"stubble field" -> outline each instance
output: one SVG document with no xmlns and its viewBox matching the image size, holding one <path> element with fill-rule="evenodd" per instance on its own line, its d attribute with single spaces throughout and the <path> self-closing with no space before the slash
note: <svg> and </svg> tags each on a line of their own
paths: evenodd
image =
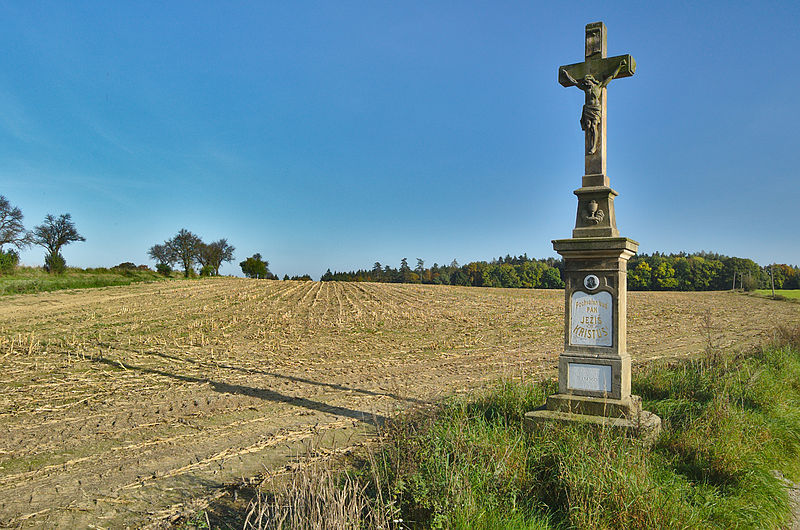
<svg viewBox="0 0 800 530">
<path fill-rule="evenodd" d="M 156 524 L 183 509 L 188 501 L 218 496 L 222 486 L 265 471 L 281 471 L 307 440 L 324 435 L 343 451 L 367 437 L 377 423 L 403 409 L 476 388 L 502 377 L 538 379 L 555 374 L 555 361 L 563 342 L 563 291 L 463 288 L 442 286 L 274 281 L 222 278 L 4 297 L 0 308 L 0 526 L 74 527 L 118 527 Z M 635 366 L 652 359 L 678 357 L 701 352 L 708 347 L 749 347 L 768 340 L 777 324 L 800 324 L 798 304 L 723 293 L 629 293 L 629 349 Z"/>
</svg>

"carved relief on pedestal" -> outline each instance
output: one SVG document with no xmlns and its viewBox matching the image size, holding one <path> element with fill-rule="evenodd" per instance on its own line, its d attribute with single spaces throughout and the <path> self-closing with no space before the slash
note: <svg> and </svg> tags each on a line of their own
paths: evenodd
<svg viewBox="0 0 800 530">
<path fill-rule="evenodd" d="M 583 220 L 588 223 L 597 225 L 605 219 L 605 214 L 603 210 L 599 208 L 598 204 L 595 200 L 591 200 L 586 206 L 586 210 L 583 214 Z"/>
</svg>

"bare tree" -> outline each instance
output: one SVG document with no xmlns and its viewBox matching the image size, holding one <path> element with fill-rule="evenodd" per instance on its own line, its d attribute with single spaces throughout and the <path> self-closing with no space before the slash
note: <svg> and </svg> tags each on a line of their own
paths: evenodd
<svg viewBox="0 0 800 530">
<path fill-rule="evenodd" d="M 148 251 L 148 256 L 159 264 L 171 266 L 177 261 L 177 257 L 171 247 L 165 243 L 163 244 L 157 244 L 151 247 Z"/>
<path fill-rule="evenodd" d="M 0 253 L 3 249 L 3 245 L 9 245 L 14 246 L 20 250 L 28 246 L 32 243 L 32 234 L 26 231 L 22 222 L 23 215 L 20 209 L 12 206 L 5 196 L 0 195 Z"/>
<path fill-rule="evenodd" d="M 48 252 L 45 258 L 45 267 L 51 272 L 63 272 L 66 266 L 66 262 L 60 253 L 60 249 L 64 246 L 72 242 L 81 241 L 86 241 L 86 239 L 78 233 L 69 213 L 65 213 L 56 218 L 49 214 L 46 216 L 43 224 L 35 227 L 33 231 L 33 243 L 45 248 Z"/>
<path fill-rule="evenodd" d="M 226 241 L 228 240 L 224 238 L 208 244 L 201 244 L 200 250 L 198 256 L 198 260 L 203 267 L 209 267 L 214 270 L 214 275 L 219 275 L 219 269 L 223 262 L 229 262 L 233 261 L 235 248 Z"/>
<path fill-rule="evenodd" d="M 185 276 L 188 277 L 193 266 L 198 260 L 200 249 L 203 244 L 201 238 L 184 228 L 182 228 L 174 237 L 164 243 L 173 252 L 176 257 L 176 261 L 180 262 L 183 266 Z"/>
</svg>

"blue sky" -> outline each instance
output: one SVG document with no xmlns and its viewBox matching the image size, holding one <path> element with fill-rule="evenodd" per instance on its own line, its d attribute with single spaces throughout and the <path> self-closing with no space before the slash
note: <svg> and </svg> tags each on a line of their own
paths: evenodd
<svg viewBox="0 0 800 530">
<path fill-rule="evenodd" d="M 638 63 L 635 77 L 611 82 L 608 100 L 608 166 L 621 234 L 641 242 L 641 252 L 714 251 L 769 262 L 800 263 L 797 211 L 800 194 L 800 100 L 797 96 L 800 2 L 90 2 L 9 2 L 0 8 L 0 193 L 22 209 L 30 229 L 47 215 L 69 212 L 87 241 L 63 248 L 68 265 L 111 266 L 124 261 L 148 264 L 147 249 L 185 227 L 209 241 L 225 237 L 237 248 L 236 261 L 221 272 L 240 275 L 238 261 L 260 251 L 274 273 L 319 275 L 327 268 L 346 270 L 421 258 L 428 264 L 487 259 L 509 253 L 553 257 L 551 239 L 570 237 L 583 167 L 583 137 L 578 122 L 584 95 L 557 83 L 557 66 L 583 60 L 584 25 L 601 19 L 608 27 L 608 55 L 631 53 Z M 41 264 L 44 251 L 35 247 L 22 253 L 23 264 Z"/>
</svg>

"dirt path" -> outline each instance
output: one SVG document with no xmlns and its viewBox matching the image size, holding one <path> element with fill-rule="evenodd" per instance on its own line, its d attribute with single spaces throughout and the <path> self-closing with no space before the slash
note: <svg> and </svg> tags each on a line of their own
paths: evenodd
<svg viewBox="0 0 800 530">
<path fill-rule="evenodd" d="M 457 288 L 453 287 L 219 279 L 4 297 L 0 306 L 0 526 L 81 528 L 137 526 L 163 518 L 187 500 L 217 491 L 221 485 L 285 465 L 311 437 L 327 434 L 340 446 L 354 445 L 371 433 L 375 424 L 403 409 L 477 387 L 502 377 L 538 378 L 553 374 L 562 339 L 563 293 L 559 291 Z M 629 298 L 629 347 L 634 363 L 661 357 L 676 357 L 703 351 L 710 342 L 719 347 L 748 346 L 765 341 L 777 323 L 800 323 L 800 305 L 725 293 L 632 293 Z"/>
</svg>

